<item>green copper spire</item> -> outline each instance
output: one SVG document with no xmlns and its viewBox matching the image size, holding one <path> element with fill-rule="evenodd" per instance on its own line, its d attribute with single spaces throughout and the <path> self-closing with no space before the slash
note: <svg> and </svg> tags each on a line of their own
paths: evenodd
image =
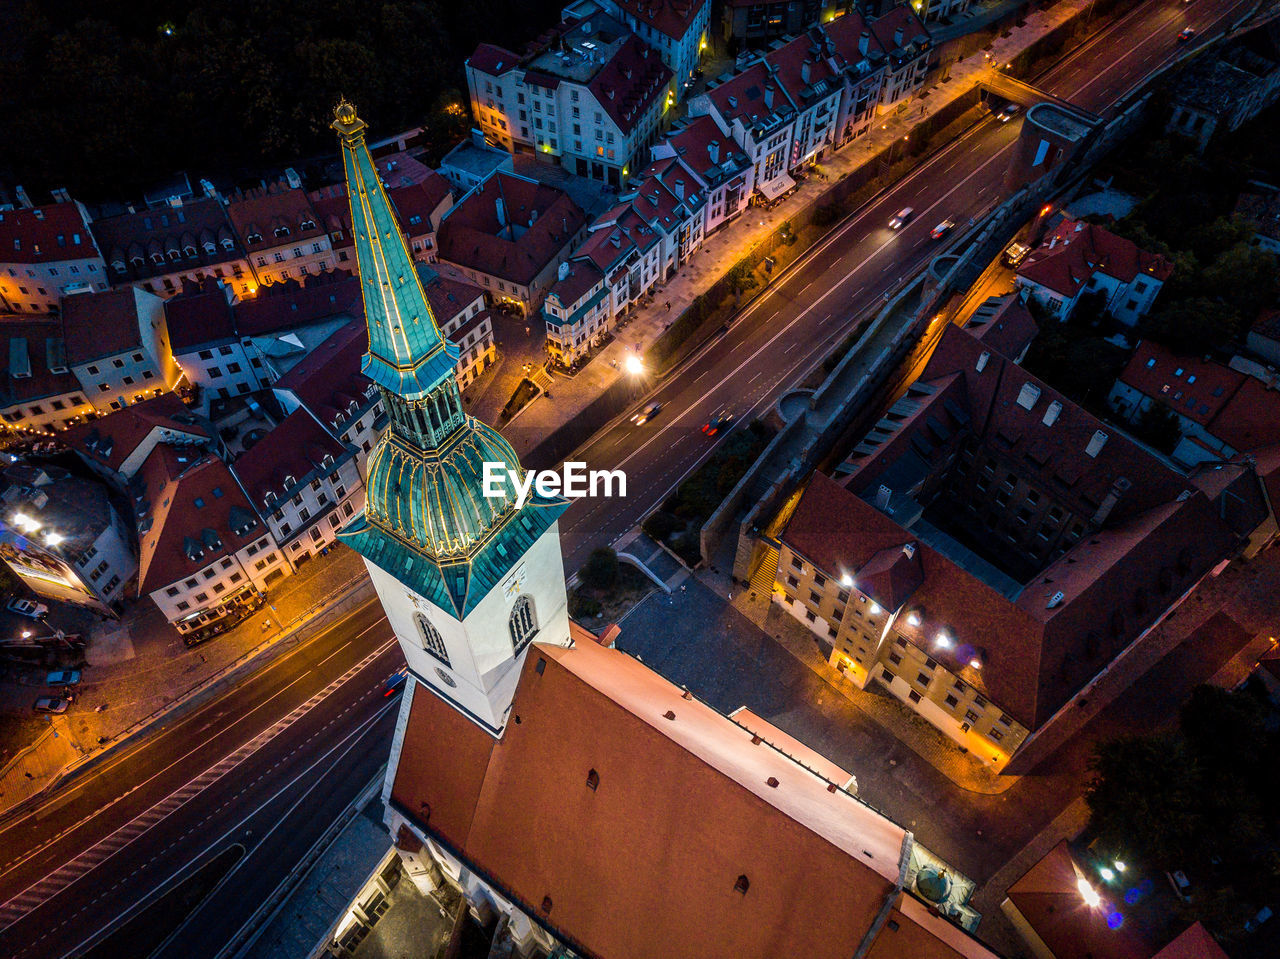
<svg viewBox="0 0 1280 959">
<path fill-rule="evenodd" d="M 333 126 L 341 140 L 369 338 L 362 370 L 380 389 L 390 424 L 367 457 L 366 508 L 338 537 L 369 562 L 462 619 L 507 575 L 513 565 L 568 507 L 567 501 L 532 494 L 518 507 L 514 486 L 506 482 L 496 496 L 483 495 L 486 463 L 501 470 L 501 475 L 522 479 L 525 474 L 514 451 L 497 431 L 465 414 L 454 371 L 459 352 L 437 328 L 418 275 L 364 142 L 365 125 L 345 100 L 336 108 Z"/>
<path fill-rule="evenodd" d="M 408 399 L 421 398 L 452 376 L 459 351 L 438 329 L 415 266 L 365 142 L 365 125 L 349 102 L 342 100 L 335 109 L 332 126 L 340 138 L 370 345 L 363 362 L 362 371 L 376 384 Z"/>
</svg>

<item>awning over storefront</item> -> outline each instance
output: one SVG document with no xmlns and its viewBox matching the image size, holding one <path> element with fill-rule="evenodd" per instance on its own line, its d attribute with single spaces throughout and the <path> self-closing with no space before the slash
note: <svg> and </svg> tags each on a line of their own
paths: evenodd
<svg viewBox="0 0 1280 959">
<path fill-rule="evenodd" d="M 786 173 L 760 186 L 760 191 L 767 201 L 772 201 L 796 186 L 796 182 Z"/>
</svg>

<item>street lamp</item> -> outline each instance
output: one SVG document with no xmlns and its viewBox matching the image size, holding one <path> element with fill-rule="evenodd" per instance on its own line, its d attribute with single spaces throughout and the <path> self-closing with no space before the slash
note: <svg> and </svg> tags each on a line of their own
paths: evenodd
<svg viewBox="0 0 1280 959">
<path fill-rule="evenodd" d="M 1097 908 L 1101 903 L 1101 896 L 1084 877 L 1078 878 L 1077 887 L 1086 905 L 1092 908 Z"/>
<path fill-rule="evenodd" d="M 640 358 L 633 354 L 626 357 L 624 364 L 624 368 L 626 372 L 634 376 L 641 376 L 644 372 L 644 365 Z"/>
</svg>

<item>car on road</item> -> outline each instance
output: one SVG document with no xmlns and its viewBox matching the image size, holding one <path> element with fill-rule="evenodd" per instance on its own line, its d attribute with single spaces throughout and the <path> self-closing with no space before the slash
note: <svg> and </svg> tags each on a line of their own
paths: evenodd
<svg viewBox="0 0 1280 959">
<path fill-rule="evenodd" d="M 914 209 L 910 207 L 904 207 L 891 217 L 888 224 L 891 229 L 898 230 L 911 220 L 914 215 Z"/>
<path fill-rule="evenodd" d="M 390 698 L 402 691 L 407 679 L 407 667 L 402 667 L 385 680 L 383 684 L 383 698 Z"/>
<path fill-rule="evenodd" d="M 23 598 L 14 598 L 7 605 L 7 610 L 32 619 L 42 619 L 48 612 L 47 605 Z"/>
<path fill-rule="evenodd" d="M 939 223 L 931 232 L 931 237 L 936 240 L 945 237 L 954 228 L 955 224 L 954 219 L 948 218 Z"/>
<path fill-rule="evenodd" d="M 82 675 L 80 670 L 63 670 L 48 672 L 46 679 L 46 684 L 50 686 L 72 686 L 79 683 Z"/>
<path fill-rule="evenodd" d="M 735 417 L 735 413 L 728 409 L 717 412 L 702 428 L 702 432 L 709 436 L 714 436 L 723 429 L 727 428 L 733 421 Z"/>
<path fill-rule="evenodd" d="M 661 411 L 662 407 L 660 403 L 655 402 L 649 404 L 641 411 L 631 417 L 631 422 L 636 426 L 642 425 L 651 420 Z"/>
<path fill-rule="evenodd" d="M 1196 36 L 1196 31 L 1190 27 L 1186 27 L 1178 35 L 1177 42 L 1182 43 L 1188 42 Z"/>
<path fill-rule="evenodd" d="M 43 696 L 36 699 L 33 707 L 36 712 L 60 714 L 65 713 L 69 705 L 69 700 L 64 698 L 51 696 Z"/>
<path fill-rule="evenodd" d="M 1008 103 L 998 111 L 997 118 L 1000 123 L 1006 123 L 1011 120 L 1020 112 L 1021 108 L 1018 104 Z"/>
</svg>

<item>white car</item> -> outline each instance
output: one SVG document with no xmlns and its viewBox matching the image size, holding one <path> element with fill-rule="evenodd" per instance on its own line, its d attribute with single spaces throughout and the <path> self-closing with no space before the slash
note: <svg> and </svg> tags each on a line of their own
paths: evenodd
<svg viewBox="0 0 1280 959">
<path fill-rule="evenodd" d="M 1002 108 L 997 115 L 999 122 L 1006 123 L 1010 121 L 1013 117 L 1019 113 L 1021 108 L 1018 104 L 1009 103 Z"/>
<path fill-rule="evenodd" d="M 914 215 L 914 210 L 910 207 L 904 207 L 891 217 L 888 224 L 891 229 L 898 230 L 902 228 Z"/>
<path fill-rule="evenodd" d="M 16 598 L 7 603 L 7 609 L 12 612 L 36 620 L 42 619 L 49 611 L 47 605 L 26 599 Z"/>
</svg>

